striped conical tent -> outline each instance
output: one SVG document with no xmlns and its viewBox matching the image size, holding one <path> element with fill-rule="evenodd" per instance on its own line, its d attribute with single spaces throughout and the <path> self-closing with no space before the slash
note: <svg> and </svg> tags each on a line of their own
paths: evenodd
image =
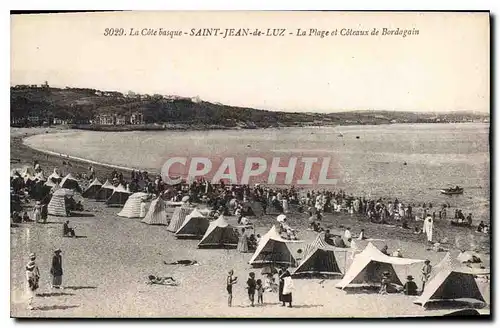
<svg viewBox="0 0 500 328">
<path fill-rule="evenodd" d="M 201 248 L 211 247 L 228 248 L 236 248 L 238 241 L 239 237 L 235 227 L 231 226 L 225 219 L 222 214 L 217 220 L 211 222 L 201 241 L 199 242 L 198 247 Z"/>
<path fill-rule="evenodd" d="M 187 215 L 188 215 L 192 212 L 194 208 L 183 205 L 184 206 L 177 207 L 174 212 L 172 216 L 172 218 L 168 227 L 167 228 L 168 231 L 175 232 L 181 227 Z"/>
<path fill-rule="evenodd" d="M 176 238 L 194 238 L 201 239 L 207 230 L 210 224 L 210 222 L 208 218 L 202 214 L 199 210 L 195 208 L 189 215 L 187 215 L 182 225 L 176 233 Z"/>
<path fill-rule="evenodd" d="M 151 203 L 148 211 L 145 217 L 141 222 L 152 225 L 168 225 L 169 221 L 166 209 L 167 206 L 165 201 L 159 196 L 158 198 L 154 199 Z"/>
<path fill-rule="evenodd" d="M 82 194 L 83 197 L 88 198 L 94 198 L 99 190 L 101 189 L 102 185 L 102 184 L 96 177 Z"/>
<path fill-rule="evenodd" d="M 109 181 L 110 180 L 106 180 L 104 184 L 101 187 L 96 193 L 95 195 L 95 199 L 99 201 L 104 201 L 110 198 L 115 188 Z"/>
<path fill-rule="evenodd" d="M 73 191 L 68 189 L 60 188 L 54 192 L 50 201 L 47 208 L 48 212 L 49 215 L 58 216 L 68 216 L 67 213 L 66 203 L 65 201 L 66 197 L 69 197 L 74 195 Z"/>
<path fill-rule="evenodd" d="M 63 178 L 59 185 L 62 188 L 76 190 L 80 190 L 80 188 L 77 179 L 70 173 Z"/>
<path fill-rule="evenodd" d="M 111 196 L 110 197 L 106 202 L 107 205 L 124 205 L 132 193 L 127 191 L 123 185 L 119 184 L 114 190 Z"/>
<path fill-rule="evenodd" d="M 327 244 L 324 240 L 324 235 L 320 234 L 311 244 L 307 245 L 304 258 L 300 264 L 295 270 L 292 276 L 297 276 L 307 274 L 336 275 L 340 275 L 344 273 L 346 269 L 346 264 L 348 257 L 348 250 L 345 248 L 338 248 Z"/>
<path fill-rule="evenodd" d="M 148 194 L 142 192 L 138 192 L 131 195 L 130 195 L 125 204 L 123 208 L 117 215 L 122 217 L 131 218 L 141 218 L 146 215 L 141 213 L 141 205 L 143 201 L 147 198 Z"/>
</svg>

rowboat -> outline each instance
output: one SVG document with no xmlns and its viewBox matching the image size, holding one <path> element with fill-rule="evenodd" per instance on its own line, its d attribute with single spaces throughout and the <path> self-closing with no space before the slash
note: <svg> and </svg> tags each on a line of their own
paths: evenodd
<svg viewBox="0 0 500 328">
<path fill-rule="evenodd" d="M 449 189 L 444 189 L 440 190 L 442 194 L 449 195 L 463 194 L 463 188 L 447 188 Z"/>
</svg>

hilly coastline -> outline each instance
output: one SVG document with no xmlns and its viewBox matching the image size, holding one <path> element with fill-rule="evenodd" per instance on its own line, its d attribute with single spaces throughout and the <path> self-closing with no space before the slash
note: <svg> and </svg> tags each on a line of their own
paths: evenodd
<svg viewBox="0 0 500 328">
<path fill-rule="evenodd" d="M 459 111 L 443 113 L 423 113 L 396 111 L 375 111 L 371 110 L 345 111 L 331 113 L 293 112 L 272 111 L 252 108 L 232 106 L 204 101 L 196 97 L 192 98 L 157 94 L 151 95 L 138 94 L 131 92 L 124 94 L 114 91 L 103 91 L 86 88 L 52 88 L 47 83 L 43 85 L 19 85 L 11 87 L 11 126 L 32 126 L 66 124 L 75 128 L 111 130 L 131 129 L 136 130 L 187 128 L 201 129 L 214 128 L 242 128 L 247 129 L 273 127 L 302 126 L 353 125 L 407 123 L 489 122 L 489 114 L 466 111 Z M 104 126 L 98 118 L 104 115 L 118 117 L 129 117 L 134 113 L 141 113 L 141 122 L 131 125 L 128 118 Z"/>
</svg>

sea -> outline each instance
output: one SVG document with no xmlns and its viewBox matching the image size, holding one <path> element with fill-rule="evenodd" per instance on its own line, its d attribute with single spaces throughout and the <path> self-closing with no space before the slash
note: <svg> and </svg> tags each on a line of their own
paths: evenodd
<svg viewBox="0 0 500 328">
<path fill-rule="evenodd" d="M 343 190 L 354 195 L 398 200 L 416 205 L 432 203 L 435 209 L 445 203 L 452 208 L 462 209 L 465 214 L 472 213 L 474 221 L 490 221 L 490 146 L 489 142 L 490 126 L 486 123 L 453 123 L 449 124 L 405 124 L 320 127 L 298 127 L 243 130 L 105 132 L 74 130 L 37 135 L 26 138 L 24 143 L 37 149 L 46 150 L 96 161 L 101 163 L 159 172 L 167 158 L 174 156 L 213 156 L 221 153 L 227 156 L 243 157 L 257 154 L 273 157 L 307 156 L 320 154 L 334 158 L 337 182 L 334 186 L 319 187 L 323 189 Z M 450 196 L 441 194 L 440 189 L 458 186 L 464 187 L 464 194 Z"/>
</svg>

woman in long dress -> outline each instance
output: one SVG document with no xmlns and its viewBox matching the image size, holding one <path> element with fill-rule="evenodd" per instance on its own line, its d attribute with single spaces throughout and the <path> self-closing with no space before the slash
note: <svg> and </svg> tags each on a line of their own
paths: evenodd
<svg viewBox="0 0 500 328">
<path fill-rule="evenodd" d="M 282 274 L 281 279 L 283 279 L 282 301 L 282 306 L 285 306 L 285 303 L 289 303 L 288 307 L 292 307 L 292 292 L 294 288 L 293 283 L 290 272 L 288 270 L 284 270 L 286 271 Z"/>
<path fill-rule="evenodd" d="M 37 201 L 33 209 L 33 214 L 34 220 L 36 223 L 41 222 L 41 203 L 38 201 Z"/>
<path fill-rule="evenodd" d="M 32 305 L 33 299 L 37 290 L 39 286 L 39 282 L 40 274 L 39 269 L 36 263 L 35 264 L 36 256 L 33 252 L 30 255 L 30 260 L 26 266 L 26 291 L 28 299 L 28 309 L 31 310 L 33 309 Z"/>
<path fill-rule="evenodd" d="M 240 252 L 244 253 L 248 252 L 248 238 L 245 231 L 245 228 L 242 228 L 242 231 L 240 236 L 239 237 L 237 249 Z"/>
<path fill-rule="evenodd" d="M 279 283 L 278 294 L 279 298 L 279 302 L 283 302 L 283 298 L 284 280 L 282 278 L 283 271 L 281 270 L 279 270 L 278 273 Z M 284 307 L 284 302 L 283 305 Z"/>
</svg>

